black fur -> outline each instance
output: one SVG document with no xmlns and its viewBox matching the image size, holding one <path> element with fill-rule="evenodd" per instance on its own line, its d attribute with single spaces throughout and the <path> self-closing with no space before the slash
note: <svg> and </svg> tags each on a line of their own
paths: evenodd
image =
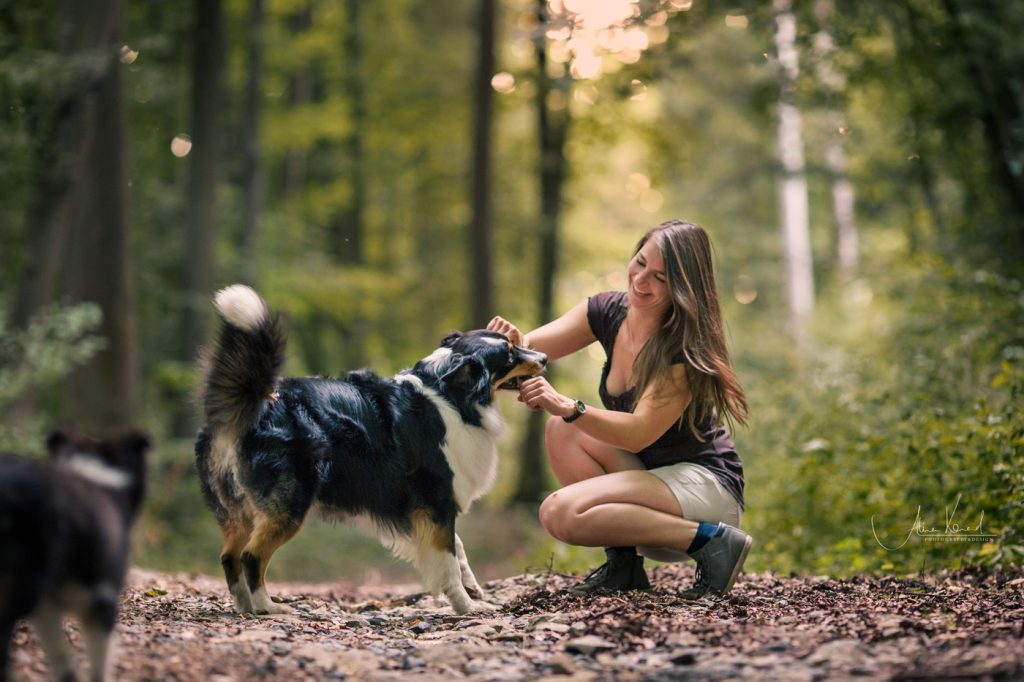
<svg viewBox="0 0 1024 682">
<path fill-rule="evenodd" d="M 435 394 L 458 413 L 463 425 L 485 431 L 481 410 L 492 406 L 495 390 L 508 376 L 542 371 L 546 357 L 511 345 L 503 335 L 481 331 L 449 335 L 442 344 L 443 349 L 392 379 L 362 369 L 341 378 L 279 378 L 275 373 L 284 354 L 284 339 L 268 312 L 249 332 L 225 323 L 206 385 L 205 405 L 208 422 L 196 442 L 196 457 L 205 499 L 225 532 L 225 576 L 234 595 L 239 589 L 239 573 L 244 574 L 250 596 L 263 586 L 263 571 L 275 546 L 264 551 L 251 539 L 244 550 L 230 549 L 229 535 L 244 526 L 269 529 L 262 534 L 291 537 L 314 506 L 330 516 L 368 515 L 392 537 L 409 537 L 415 523 L 426 519 L 438 529 L 438 544 L 451 554 L 456 554 L 454 521 L 461 509 L 454 487 L 456 473 L 443 450 L 450 437 L 440 410 L 430 395 Z M 214 452 L 217 437 L 230 443 L 230 452 Z M 238 607 L 246 611 L 243 597 Z"/>
<path fill-rule="evenodd" d="M 89 644 L 106 650 L 106 637 L 113 628 L 129 557 L 130 529 L 142 503 L 145 486 L 145 452 L 149 447 L 149 439 L 139 432 L 103 442 L 56 433 L 47 442 L 50 460 L 36 460 L 0 453 L 0 636 L 0 679 L 5 679 L 9 644 L 16 620 L 48 612 L 74 611 L 84 624 L 96 626 L 105 641 Z M 125 475 L 125 486 L 105 486 L 79 474 L 69 466 L 73 458 L 92 459 Z M 74 604 L 65 602 L 69 588 L 80 593 Z M 99 680 L 103 671 L 94 671 L 93 677 Z M 54 666 L 53 652 L 47 652 Z"/>
</svg>

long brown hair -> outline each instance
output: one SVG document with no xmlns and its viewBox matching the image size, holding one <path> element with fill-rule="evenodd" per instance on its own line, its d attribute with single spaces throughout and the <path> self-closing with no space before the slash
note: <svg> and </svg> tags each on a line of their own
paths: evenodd
<svg viewBox="0 0 1024 682">
<path fill-rule="evenodd" d="M 635 396 L 639 399 L 650 384 L 660 393 L 671 374 L 671 365 L 682 356 L 685 366 L 685 377 L 692 399 L 681 417 L 680 428 L 685 421 L 699 438 L 697 425 L 710 415 L 716 424 L 735 421 L 746 425 L 748 410 L 745 394 L 731 366 L 723 328 L 713 268 L 711 242 L 702 226 L 682 220 L 670 220 L 657 226 L 644 235 L 637 244 L 634 255 L 651 239 L 655 239 L 664 261 L 671 304 L 659 328 L 637 355 L 633 367 L 636 380 Z"/>
</svg>

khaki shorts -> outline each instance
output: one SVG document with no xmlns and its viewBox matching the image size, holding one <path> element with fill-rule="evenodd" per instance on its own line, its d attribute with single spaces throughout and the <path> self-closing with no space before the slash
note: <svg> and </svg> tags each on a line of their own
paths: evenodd
<svg viewBox="0 0 1024 682">
<path fill-rule="evenodd" d="M 707 468 L 693 463 L 685 462 L 648 470 L 666 484 L 676 498 L 686 519 L 699 522 L 722 522 L 738 528 L 742 521 L 742 510 L 739 504 L 729 492 Z M 638 552 L 644 556 L 658 561 L 675 562 L 690 560 L 689 555 L 680 550 L 668 548 L 638 547 Z"/>
</svg>

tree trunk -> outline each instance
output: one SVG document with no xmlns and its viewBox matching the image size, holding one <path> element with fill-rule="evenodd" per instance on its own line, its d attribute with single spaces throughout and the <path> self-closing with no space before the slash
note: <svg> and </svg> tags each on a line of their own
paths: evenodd
<svg viewBox="0 0 1024 682">
<path fill-rule="evenodd" d="M 956 0 L 943 0 L 943 4 L 950 18 L 954 36 L 964 55 L 972 81 L 977 89 L 982 123 L 989 149 L 989 158 L 994 178 L 1002 188 L 1016 227 L 1014 243 L 1004 245 L 1003 254 L 1016 263 L 1024 250 L 1024 219 L 1024 173 L 1019 166 L 1024 155 L 1024 145 L 1021 141 L 1020 128 L 1024 120 L 1019 85 L 1008 79 L 993 77 L 991 65 L 999 57 L 989 57 L 996 51 L 989 45 L 983 46 L 965 29 L 961 4 Z M 983 38 L 991 43 L 991 37 Z"/>
<path fill-rule="evenodd" d="M 263 35 L 265 20 L 264 0 L 250 0 L 247 52 L 247 77 L 243 117 L 244 173 L 243 185 L 244 197 L 242 246 L 244 280 L 254 286 L 258 286 L 258 249 L 261 216 L 265 198 L 265 181 L 260 133 L 261 133 L 264 40 Z"/>
<path fill-rule="evenodd" d="M 364 140 L 366 135 L 367 107 L 364 84 L 362 31 L 360 18 L 364 0 L 347 0 L 346 5 L 348 22 L 344 43 L 348 71 L 345 86 L 351 105 L 351 130 L 341 147 L 344 157 L 340 166 L 347 169 L 352 191 L 348 204 L 332 219 L 328 229 L 329 251 L 337 263 L 359 264 L 364 261 L 363 227 L 366 201 Z"/>
<path fill-rule="evenodd" d="M 285 152 L 283 166 L 283 197 L 287 200 L 296 196 L 305 183 L 307 164 L 307 150 L 291 148 Z M 295 107 L 310 103 L 313 97 L 313 75 L 311 67 L 307 64 L 303 64 L 294 71 L 288 79 L 287 100 L 289 106 Z M 301 8 L 287 21 L 290 35 L 298 37 L 312 26 L 312 12 L 308 2 L 304 2 Z"/>
<path fill-rule="evenodd" d="M 216 190 L 219 178 L 220 138 L 220 121 L 222 113 L 221 80 L 224 58 L 224 20 L 221 0 L 195 0 L 193 7 L 195 12 L 194 47 L 192 67 L 192 142 L 185 239 L 184 288 L 185 305 L 182 329 L 181 359 L 186 360 L 194 359 L 197 349 L 208 341 L 210 314 L 209 302 L 214 281 L 216 237 Z"/>
<path fill-rule="evenodd" d="M 566 174 L 566 161 L 564 151 L 570 122 L 569 107 L 556 111 L 549 108 L 549 94 L 554 90 L 561 90 L 567 103 L 571 80 L 568 74 L 553 82 L 547 73 L 546 39 L 541 29 L 536 42 L 537 72 L 537 93 L 535 102 L 538 116 L 538 133 L 540 145 L 540 165 L 539 172 L 541 205 L 540 228 L 540 256 L 538 316 L 543 324 L 554 317 L 554 294 L 559 252 L 559 234 L 558 229 L 562 205 L 562 188 Z M 512 503 L 537 504 L 546 490 L 544 444 L 544 413 L 532 413 L 529 418 L 527 432 L 522 446 L 519 475 Z M 546 0 L 538 0 L 538 24 L 543 27 L 546 22 Z M 548 369 L 548 378 L 553 381 L 553 368 Z"/>
<path fill-rule="evenodd" d="M 66 63 L 87 65 L 69 69 L 57 92 L 55 101 L 50 102 L 41 96 L 38 103 L 40 114 L 31 119 L 33 147 L 33 193 L 28 206 L 24 229 L 29 255 L 20 279 L 8 320 L 10 328 L 24 328 L 34 314 L 53 300 L 68 232 L 68 211 L 73 178 L 79 164 L 85 137 L 87 103 L 92 101 L 101 80 L 105 77 L 110 64 L 81 59 L 85 53 L 108 50 L 108 45 L 97 45 L 97 35 L 84 35 L 80 29 L 83 19 L 80 15 L 89 10 L 73 0 L 63 0 L 58 5 L 55 47 Z"/>
<path fill-rule="evenodd" d="M 849 284 L 857 277 L 859 262 L 859 237 L 855 220 L 855 191 L 848 177 L 845 144 L 846 125 L 843 112 L 844 108 L 845 77 L 834 68 L 835 43 L 831 33 L 831 23 L 834 12 L 834 0 L 817 0 L 814 8 L 820 27 L 814 41 L 816 57 L 818 83 L 825 96 L 828 133 L 825 154 L 825 163 L 830 178 L 833 214 L 836 231 L 836 247 L 839 278 L 843 285 Z"/>
<path fill-rule="evenodd" d="M 472 198 L 473 214 L 470 228 L 471 294 L 470 327 L 483 328 L 493 314 L 493 286 L 491 188 L 491 139 L 493 103 L 493 90 L 491 83 L 495 68 L 495 0 L 480 0 L 478 23 L 479 45 L 475 89 L 476 107 L 474 121 L 474 139 L 472 168 Z"/>
<path fill-rule="evenodd" d="M 119 0 L 97 0 L 84 4 L 76 30 L 85 36 L 92 36 L 105 51 L 107 68 L 90 101 L 82 161 L 75 179 L 69 257 L 66 269 L 68 293 L 74 300 L 96 302 L 104 313 L 99 333 L 106 339 L 107 347 L 70 375 L 65 393 L 65 418 L 78 427 L 93 432 L 133 425 L 136 413 L 137 349 L 134 309 L 134 289 L 131 275 L 128 227 L 126 213 L 121 69 L 118 59 L 121 13 Z"/>
<path fill-rule="evenodd" d="M 796 43 L 796 20 L 791 10 L 792 0 L 775 0 L 776 28 L 775 38 L 779 65 L 780 89 L 778 111 L 778 149 L 782 175 L 779 188 L 780 226 L 784 248 L 788 294 L 788 304 L 793 334 L 797 345 L 803 347 L 810 342 L 809 319 L 814 307 L 813 267 L 809 225 L 808 197 L 800 112 L 795 103 L 796 80 L 800 71 Z"/>
</svg>

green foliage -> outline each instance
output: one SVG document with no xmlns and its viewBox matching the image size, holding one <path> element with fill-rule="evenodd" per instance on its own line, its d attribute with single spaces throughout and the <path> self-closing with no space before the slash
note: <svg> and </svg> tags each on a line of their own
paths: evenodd
<svg viewBox="0 0 1024 682">
<path fill-rule="evenodd" d="M 45 399 L 48 392 L 76 366 L 82 364 L 104 346 L 103 339 L 93 334 L 101 320 L 101 312 L 98 306 L 90 303 L 64 307 L 56 305 L 33 317 L 26 329 L 7 329 L 3 321 L 5 317 L 0 310 L 0 413 L 5 413 L 16 406 L 17 401 L 31 391 L 35 400 Z M 51 409 L 45 409 L 26 420 L 17 418 L 11 421 L 14 425 L 0 424 L 0 448 L 21 451 L 38 451 L 47 422 L 55 410 Z"/>
<path fill-rule="evenodd" d="M 861 333 L 840 335 L 821 330 L 829 348 L 797 366 L 798 383 L 776 385 L 767 391 L 776 405 L 757 404 L 753 432 L 764 440 L 751 444 L 747 462 L 750 524 L 764 543 L 753 564 L 778 570 L 812 570 L 833 575 L 878 570 L 902 572 L 967 564 L 1020 564 L 1023 558 L 1020 528 L 1024 527 L 1024 409 L 1024 350 L 1018 333 L 1024 320 L 1020 283 L 982 271 L 964 274 L 926 263 L 914 265 L 916 277 L 875 280 L 875 299 L 867 308 L 832 310 L 829 316 L 862 315 Z M 755 390 L 758 404 L 764 399 L 764 388 Z"/>
</svg>

